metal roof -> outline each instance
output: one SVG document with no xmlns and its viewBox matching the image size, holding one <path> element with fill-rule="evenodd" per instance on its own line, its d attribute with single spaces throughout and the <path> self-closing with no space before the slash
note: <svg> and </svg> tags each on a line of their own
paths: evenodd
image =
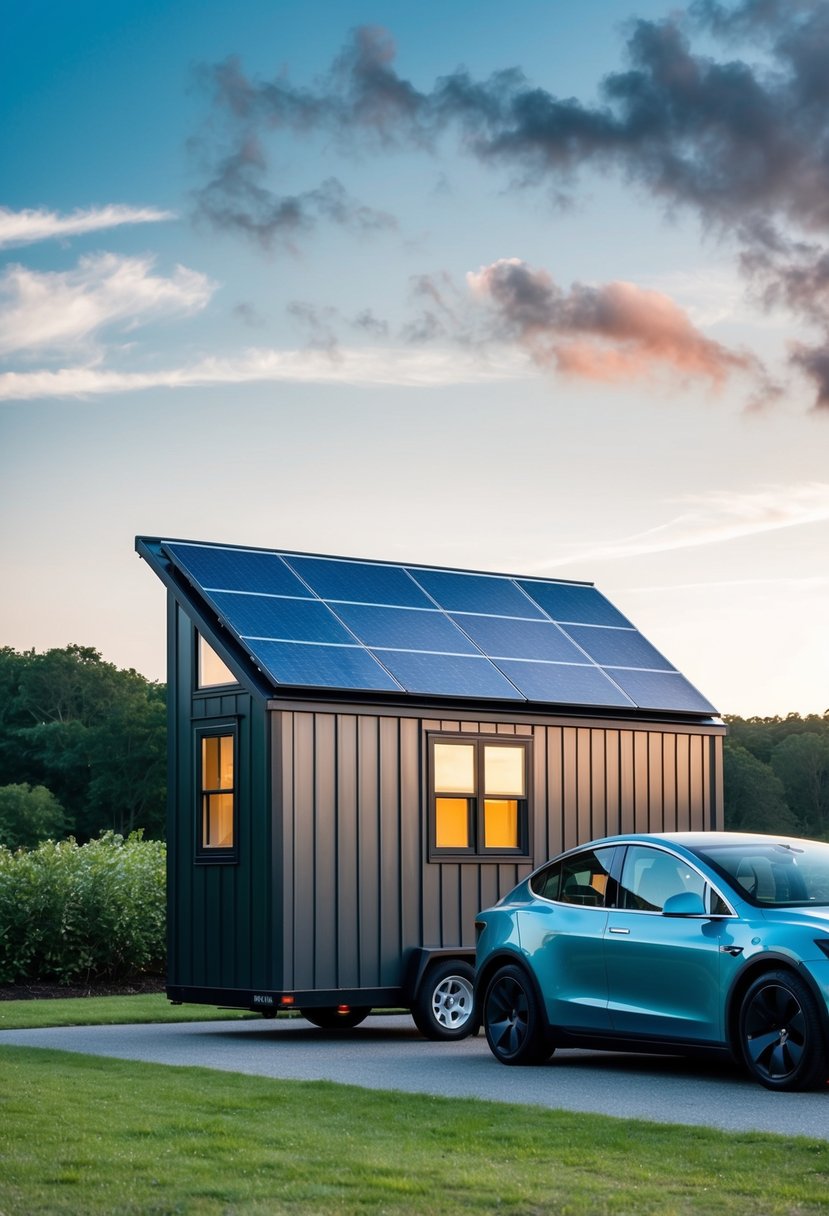
<svg viewBox="0 0 829 1216">
<path fill-rule="evenodd" d="M 629 711 L 640 710 L 709 716 L 717 711 L 599 590 L 588 583 L 139 536 L 135 546 L 167 582 L 208 613 L 219 637 L 230 636 L 277 692 L 286 689 L 325 690 Z"/>
</svg>

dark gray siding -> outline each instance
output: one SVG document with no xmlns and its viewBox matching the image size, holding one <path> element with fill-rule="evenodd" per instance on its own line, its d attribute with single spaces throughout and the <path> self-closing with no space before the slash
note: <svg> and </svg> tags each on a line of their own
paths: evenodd
<svg viewBox="0 0 829 1216">
<path fill-rule="evenodd" d="M 633 830 L 709 829 L 722 826 L 722 728 L 621 724 L 421 718 L 416 716 L 302 707 L 272 710 L 275 802 L 284 833 L 281 876 L 274 889 L 274 934 L 280 938 L 284 963 L 282 989 L 340 989 L 400 986 L 408 950 L 417 946 L 474 946 L 474 915 L 501 896 L 534 867 L 558 851 L 597 836 Z M 428 862 L 425 757 L 427 732 L 513 735 L 533 739 L 532 863 Z"/>
<path fill-rule="evenodd" d="M 272 988 L 280 979 L 279 953 L 272 939 L 273 864 L 268 755 L 267 713 L 264 702 L 242 689 L 207 695 L 194 693 L 195 630 L 189 617 L 171 599 L 169 640 L 170 704 L 170 787 L 168 817 L 168 980 L 170 984 L 204 988 Z M 233 722 L 237 729 L 239 854 L 237 863 L 195 863 L 197 796 L 195 785 L 195 727 L 215 722 Z"/>
</svg>

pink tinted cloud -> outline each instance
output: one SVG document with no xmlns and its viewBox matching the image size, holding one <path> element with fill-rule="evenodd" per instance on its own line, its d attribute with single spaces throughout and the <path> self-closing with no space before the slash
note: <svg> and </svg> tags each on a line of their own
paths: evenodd
<svg viewBox="0 0 829 1216">
<path fill-rule="evenodd" d="M 534 270 L 519 259 L 502 259 L 466 277 L 472 291 L 492 305 L 499 337 L 522 344 L 538 365 L 556 368 L 560 373 L 609 382 L 646 378 L 663 368 L 687 378 L 704 377 L 719 387 L 734 372 L 757 371 L 759 366 L 752 355 L 731 350 L 701 333 L 677 304 L 666 295 L 625 282 L 614 282 L 594 287 L 576 283 L 565 293 L 544 270 Z"/>
</svg>

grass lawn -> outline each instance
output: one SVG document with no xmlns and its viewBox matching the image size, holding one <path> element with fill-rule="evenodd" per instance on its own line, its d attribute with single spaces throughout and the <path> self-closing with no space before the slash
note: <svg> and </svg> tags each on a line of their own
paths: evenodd
<svg viewBox="0 0 829 1216">
<path fill-rule="evenodd" d="M 368 1091 L 325 1083 L 287 1082 L 200 1069 L 143 1064 L 43 1050 L 7 1047 L 0 1049 L 0 1213 L 4 1216 L 48 1214 L 317 1214 L 321 1216 L 423 1216 L 498 1212 L 504 1216 L 686 1216 L 759 1216 L 829 1214 L 829 1143 L 749 1133 L 733 1134 L 490 1103 Z"/>
<path fill-rule="evenodd" d="M 179 1006 L 171 1005 L 164 993 L 130 996 L 57 998 L 45 1000 L 0 1000 L 0 1030 L 63 1026 L 212 1020 L 260 1016 L 237 1010 L 219 1010 L 211 1006 L 186 1004 Z M 1 1206 L 0 1216 L 5 1216 Z"/>
</svg>

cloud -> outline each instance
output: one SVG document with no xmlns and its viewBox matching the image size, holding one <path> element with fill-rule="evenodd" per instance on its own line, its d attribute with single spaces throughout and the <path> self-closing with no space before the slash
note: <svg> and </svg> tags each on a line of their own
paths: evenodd
<svg viewBox="0 0 829 1216">
<path fill-rule="evenodd" d="M 141 208 L 113 204 L 99 208 L 79 209 L 67 215 L 41 209 L 30 209 L 17 212 L 0 207 L 0 247 L 21 246 L 53 238 L 64 238 L 112 228 L 127 224 L 154 223 L 176 218 L 174 212 L 149 207 Z"/>
<path fill-rule="evenodd" d="M 429 387 L 521 379 L 528 374 L 524 363 L 508 352 L 485 360 L 451 351 L 414 351 L 410 349 L 362 348 L 349 350 L 340 348 L 334 360 L 326 351 L 301 351 L 251 350 L 232 358 L 205 358 L 187 366 L 145 371 L 130 371 L 91 365 L 67 367 L 56 371 L 44 370 L 0 373 L 0 401 L 85 397 L 160 388 L 182 388 L 251 383 L 286 383 L 345 384 L 361 386 Z"/>
<path fill-rule="evenodd" d="M 829 483 L 810 482 L 796 485 L 769 485 L 752 492 L 721 491 L 684 499 L 687 509 L 665 524 L 617 541 L 574 551 L 569 557 L 556 557 L 537 564 L 536 570 L 548 570 L 577 562 L 617 560 L 710 545 L 793 527 L 829 521 Z"/>
<path fill-rule="evenodd" d="M 758 363 L 752 356 L 737 353 L 704 336 L 672 300 L 658 291 L 646 290 L 625 282 L 612 282 L 598 287 L 575 284 L 565 293 L 545 271 L 536 271 L 517 259 L 502 259 L 466 277 L 471 290 L 493 306 L 500 338 L 519 342 L 539 366 L 553 366 L 561 373 L 602 381 L 619 381 L 649 376 L 659 365 L 686 377 L 705 377 L 719 386 L 734 372 L 758 371 Z"/>
<path fill-rule="evenodd" d="M 821 331 L 817 338 L 792 350 L 792 365 L 814 381 L 817 407 L 829 409 L 829 305 L 821 279 L 803 274 L 796 248 L 764 260 L 769 234 L 789 226 L 807 240 L 822 265 L 829 257 L 824 241 L 829 237 L 829 4 L 812 0 L 743 0 L 737 3 L 697 0 L 688 9 L 661 20 L 633 20 L 626 29 L 625 67 L 603 76 L 595 104 L 560 97 L 530 82 L 518 67 L 507 67 L 479 81 L 462 69 L 437 79 L 430 88 L 420 89 L 396 71 L 394 42 L 387 31 L 370 26 L 355 30 L 327 74 L 312 88 L 297 88 L 284 73 L 271 81 L 248 78 L 238 60 L 229 60 L 202 73 L 242 143 L 267 132 L 300 135 L 319 131 L 346 148 L 384 153 L 397 146 L 435 151 L 446 133 L 453 132 L 464 152 L 487 164 L 510 169 L 512 186 L 540 185 L 559 200 L 573 194 L 582 171 L 613 172 L 670 211 L 684 210 L 698 216 L 704 227 L 735 242 L 746 254 L 739 264 L 770 310 L 783 306 Z M 413 341 L 443 332 L 441 310 L 429 308 L 412 328 Z M 569 353 L 571 365 L 597 368 L 595 352 L 574 346 Z M 241 227 L 257 228 L 255 191 L 243 202 Z M 606 355 L 603 375 L 625 374 L 625 361 Z M 705 53 L 696 46 L 699 34 L 706 35 Z"/>
<path fill-rule="evenodd" d="M 314 189 L 294 194 L 277 194 L 266 187 L 267 165 L 260 143 L 248 134 L 235 150 L 220 160 L 210 181 L 195 194 L 197 218 L 205 220 L 217 230 L 239 233 L 268 250 L 278 245 L 294 253 L 298 237 L 315 229 L 322 220 L 361 235 L 394 229 L 397 223 L 389 214 L 369 207 L 351 198 L 338 180 L 331 177 Z"/>
<path fill-rule="evenodd" d="M 117 323 L 131 327 L 159 317 L 193 314 L 204 308 L 213 294 L 214 286 L 206 276 L 178 265 L 170 278 L 152 274 L 153 259 L 148 257 L 123 257 L 112 254 L 97 254 L 81 258 L 74 269 L 66 272 L 38 272 L 19 265 L 11 265 L 0 276 L 0 355 L 29 351 L 66 350 L 87 339 L 104 327 Z"/>
</svg>

